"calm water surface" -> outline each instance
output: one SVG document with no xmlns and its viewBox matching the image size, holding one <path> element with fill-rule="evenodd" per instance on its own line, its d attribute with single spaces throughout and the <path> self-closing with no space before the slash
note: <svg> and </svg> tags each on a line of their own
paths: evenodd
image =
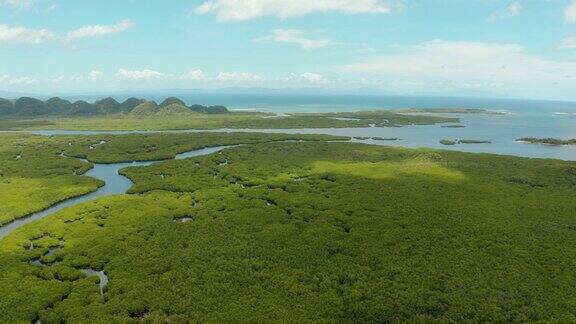
<svg viewBox="0 0 576 324">
<path fill-rule="evenodd" d="M 214 132 L 255 132 L 303 134 L 325 134 L 349 136 L 399 138 L 399 141 L 377 141 L 371 140 L 361 141 L 369 144 L 393 146 L 438 148 L 470 152 L 502 154 L 536 158 L 551 158 L 567 160 L 576 160 L 576 146 L 554 146 L 519 143 L 516 139 L 527 137 L 576 138 L 576 115 L 534 110 L 536 111 L 512 112 L 506 115 L 448 114 L 444 116 L 459 117 L 464 128 L 444 128 L 439 125 L 393 127 L 295 129 L 216 129 L 207 131 Z M 31 132 L 40 135 L 83 135 L 145 133 L 145 131 L 69 131 L 56 130 L 52 131 L 37 131 Z M 489 144 L 463 144 L 452 146 L 444 146 L 438 142 L 443 139 L 462 139 L 487 140 L 493 142 Z M 168 132 L 199 132 L 202 130 L 178 130 Z"/>
<path fill-rule="evenodd" d="M 24 225 L 47 216 L 68 207 L 72 206 L 97 198 L 111 195 L 124 194 L 131 188 L 132 182 L 127 178 L 119 174 L 118 171 L 127 167 L 141 167 L 150 165 L 159 161 L 150 161 L 146 162 L 119 163 L 111 164 L 94 164 L 94 168 L 83 175 L 104 181 L 105 185 L 96 191 L 82 196 L 63 201 L 47 209 L 37 213 L 32 214 L 27 217 L 18 219 L 4 226 L 0 227 L 0 239 L 1 239 L 16 229 Z M 179 154 L 174 158 L 180 159 L 211 154 L 230 146 L 220 146 L 201 149 Z"/>
</svg>

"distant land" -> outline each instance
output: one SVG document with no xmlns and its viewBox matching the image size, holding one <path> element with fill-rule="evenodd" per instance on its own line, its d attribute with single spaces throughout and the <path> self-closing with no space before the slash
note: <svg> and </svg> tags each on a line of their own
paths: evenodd
<svg viewBox="0 0 576 324">
<path fill-rule="evenodd" d="M 370 88 L 334 89 L 330 89 L 318 87 L 294 88 L 239 87 L 225 87 L 221 88 L 212 88 L 172 89 L 168 88 L 160 89 L 130 89 L 114 91 L 91 91 L 69 92 L 53 92 L 49 93 L 33 92 L 22 92 L 4 91 L 0 88 L 0 97 L 7 98 L 18 98 L 24 96 L 47 99 L 51 97 L 60 97 L 68 99 L 75 98 L 100 98 L 108 96 L 115 97 L 143 97 L 163 95 L 168 95 L 172 96 L 181 95 L 232 95 L 236 94 L 247 95 L 329 95 L 368 96 L 413 97 L 444 98 L 499 100 L 526 101 L 555 102 L 576 103 L 575 101 L 532 98 L 522 98 L 503 95 L 496 95 L 492 93 L 468 93 L 462 92 L 458 94 L 449 94 L 429 92 L 424 91 L 418 92 L 401 93 L 384 89 Z"/>
<path fill-rule="evenodd" d="M 80 100 L 73 102 L 58 97 L 54 97 L 44 101 L 42 100 L 30 97 L 21 97 L 15 100 L 4 99 L 0 98 L 0 116 L 36 117 L 39 116 L 91 116 L 115 114 L 122 114 L 141 115 L 145 116 L 156 115 L 164 116 L 171 115 L 179 115 L 196 113 L 207 114 L 223 114 L 228 113 L 228 109 L 224 106 L 219 105 L 215 106 L 192 105 L 188 106 L 181 100 L 175 97 L 170 97 L 158 104 L 154 101 L 135 98 L 129 98 L 122 102 L 118 102 L 115 98 L 109 97 L 90 103 L 86 101 Z"/>
<path fill-rule="evenodd" d="M 526 138 L 521 138 L 516 140 L 516 141 L 521 142 L 532 144 L 536 144 L 551 145 L 555 146 L 566 145 L 576 145 L 576 139 L 567 139 L 547 138 L 546 138 L 524 137 Z"/>
</svg>

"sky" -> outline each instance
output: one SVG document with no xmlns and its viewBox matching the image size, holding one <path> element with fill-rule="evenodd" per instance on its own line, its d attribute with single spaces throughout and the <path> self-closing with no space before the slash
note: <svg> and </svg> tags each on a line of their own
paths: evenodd
<svg viewBox="0 0 576 324">
<path fill-rule="evenodd" d="M 89 1 L 67 0 L 0 0 L 0 91 L 46 94 L 54 93 L 111 92 L 131 90 L 189 89 L 213 89 L 231 87 L 259 87 L 284 89 L 321 88 L 353 92 L 359 89 L 369 89 L 394 94 L 421 94 L 447 96 L 473 96 L 560 100 L 576 100 L 576 0 L 213 0 L 109 0 Z"/>
</svg>

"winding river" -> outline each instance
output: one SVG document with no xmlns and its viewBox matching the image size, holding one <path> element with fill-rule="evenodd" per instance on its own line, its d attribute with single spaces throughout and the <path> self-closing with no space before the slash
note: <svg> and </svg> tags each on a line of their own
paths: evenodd
<svg viewBox="0 0 576 324">
<path fill-rule="evenodd" d="M 100 197 L 121 194 L 125 194 L 132 187 L 132 182 L 127 178 L 119 174 L 119 170 L 128 167 L 143 167 L 166 160 L 160 160 L 158 161 L 135 162 L 127 163 L 101 164 L 94 164 L 94 167 L 83 175 L 98 179 L 104 181 L 105 185 L 96 191 L 78 197 L 65 200 L 58 203 L 42 211 L 31 214 L 23 218 L 17 219 L 1 227 L 0 228 L 0 240 L 16 229 L 24 225 L 47 216 L 68 207 L 73 206 Z M 212 154 L 230 146 L 219 146 L 200 149 L 175 155 L 175 159 L 181 159 Z"/>
<path fill-rule="evenodd" d="M 576 138 L 575 120 L 562 115 L 547 113 L 536 113 L 516 112 L 508 115 L 488 115 L 454 114 L 449 115 L 461 119 L 462 128 L 447 128 L 442 125 L 427 125 L 396 127 L 325 128 L 281 129 L 219 129 L 203 130 L 199 129 L 140 131 L 82 131 L 60 130 L 26 131 L 21 132 L 46 136 L 63 135 L 86 135 L 107 134 L 114 135 L 125 134 L 185 132 L 193 133 L 200 132 L 250 132 L 304 134 L 323 134 L 352 137 L 351 142 L 356 142 L 377 145 L 419 148 L 421 147 L 447 149 L 468 152 L 502 154 L 533 158 L 552 158 L 572 161 L 576 161 L 576 146 L 558 146 L 526 144 L 515 141 L 519 138 L 529 136 L 539 137 Z M 118 170 L 131 166 L 147 166 L 159 161 L 107 164 L 97 164 L 84 175 L 105 181 L 106 185 L 95 192 L 61 202 L 45 210 L 17 220 L 0 228 L 0 239 L 19 227 L 65 208 L 99 197 L 125 193 L 132 185 L 130 180 L 118 174 Z M 492 143 L 456 145 L 450 148 L 439 143 L 443 139 L 464 139 L 487 140 Z M 205 155 L 218 151 L 225 147 L 212 147 L 193 151 L 177 155 L 176 159 Z M 375 140 L 376 138 L 398 138 L 394 141 Z"/>
</svg>

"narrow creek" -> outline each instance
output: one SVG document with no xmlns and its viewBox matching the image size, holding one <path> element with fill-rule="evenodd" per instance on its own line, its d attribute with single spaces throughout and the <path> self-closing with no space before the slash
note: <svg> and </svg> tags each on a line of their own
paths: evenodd
<svg viewBox="0 0 576 324">
<path fill-rule="evenodd" d="M 106 184 L 94 192 L 77 197 L 62 201 L 42 211 L 31 214 L 23 218 L 20 218 L 0 227 L 0 240 L 18 228 L 32 222 L 69 207 L 100 197 L 121 194 L 125 194 L 132 187 L 132 182 L 127 178 L 119 174 L 119 170 L 128 167 L 142 167 L 151 165 L 166 160 L 160 160 L 156 161 L 134 162 L 125 163 L 101 164 L 93 163 L 94 167 L 83 175 L 101 180 Z M 174 158 L 181 159 L 212 154 L 230 146 L 225 146 L 209 147 L 178 154 Z"/>
</svg>

